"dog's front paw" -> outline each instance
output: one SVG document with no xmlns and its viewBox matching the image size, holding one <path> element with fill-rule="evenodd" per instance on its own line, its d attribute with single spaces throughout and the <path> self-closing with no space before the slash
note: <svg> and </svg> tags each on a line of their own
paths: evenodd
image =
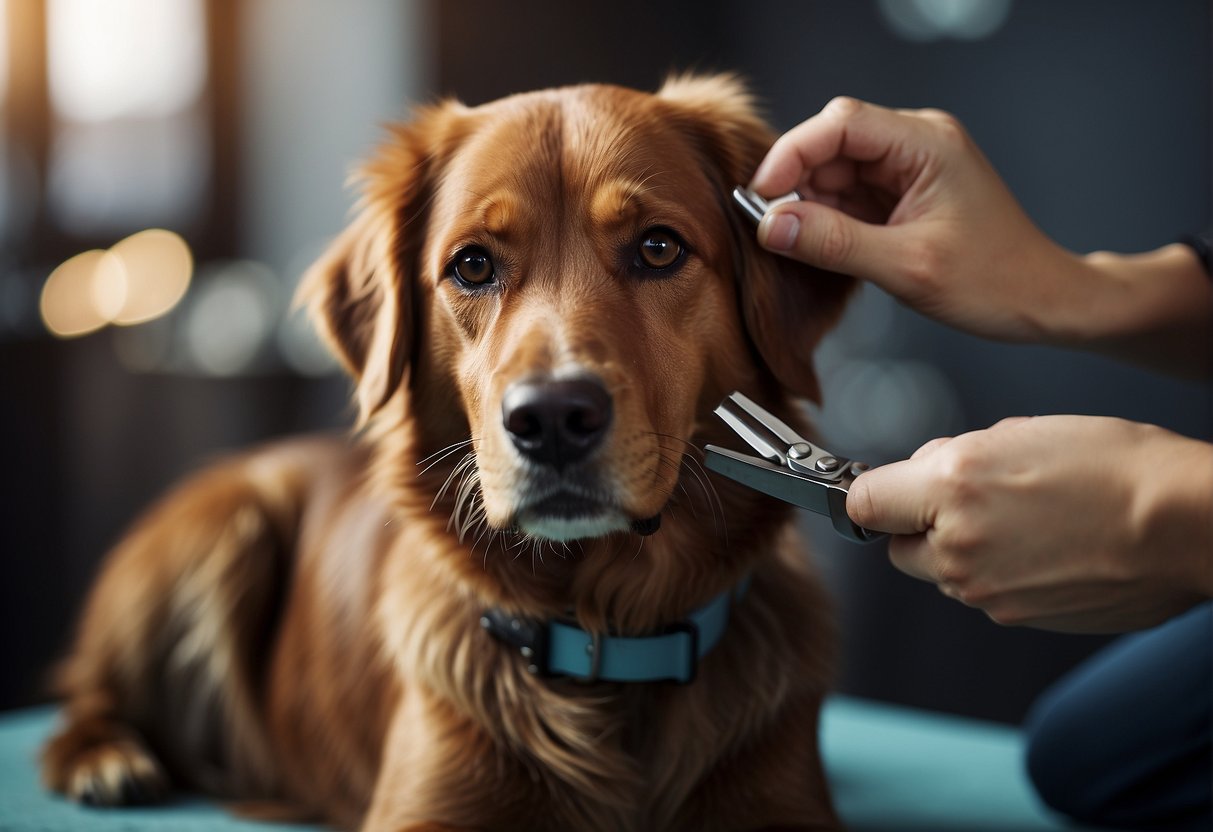
<svg viewBox="0 0 1213 832">
<path fill-rule="evenodd" d="M 48 743 L 42 753 L 42 777 L 47 787 L 79 803 L 100 806 L 112 806 L 151 803 L 163 798 L 169 789 L 168 780 L 160 764 L 133 733 L 106 723 L 94 724 L 76 722 L 71 724 Z"/>
</svg>

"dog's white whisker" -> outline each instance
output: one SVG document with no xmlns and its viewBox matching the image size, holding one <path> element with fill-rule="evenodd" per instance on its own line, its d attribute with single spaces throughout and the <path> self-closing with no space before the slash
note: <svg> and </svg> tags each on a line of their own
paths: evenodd
<svg viewBox="0 0 1213 832">
<path fill-rule="evenodd" d="M 447 525 L 448 531 L 456 527 L 460 529 L 459 540 L 463 540 L 465 512 L 469 509 L 467 502 L 472 494 L 476 493 L 479 481 L 479 476 L 474 464 L 474 455 L 470 454 L 455 469 L 460 472 L 460 479 L 455 493 L 453 510 Z"/>
<path fill-rule="evenodd" d="M 487 572 L 487 563 L 490 551 L 495 543 L 499 543 L 503 533 L 499 530 L 494 529 L 485 522 L 485 529 L 489 532 L 487 541 L 485 547 L 482 563 L 482 569 Z M 476 543 L 471 549 L 474 554 Z"/>
<path fill-rule="evenodd" d="M 470 466 L 464 473 L 456 492 L 455 508 L 451 518 L 458 527 L 458 539 L 462 542 L 472 521 L 473 513 L 472 501 L 479 497 L 479 475 L 474 466 Z"/>
<path fill-rule="evenodd" d="M 706 472 L 697 458 L 688 453 L 683 452 L 683 465 L 694 476 L 703 492 L 712 514 L 714 531 L 719 534 L 723 525 L 727 545 L 727 524 L 723 524 L 724 512 L 723 505 L 715 488 L 711 483 Z M 687 463 L 693 463 L 693 467 Z"/>
<path fill-rule="evenodd" d="M 473 506 L 468 512 L 468 516 L 464 525 L 460 532 L 460 540 L 462 540 L 466 533 L 478 525 L 486 525 L 485 520 L 487 512 L 483 505 L 483 501 L 478 491 L 473 496 L 472 500 Z"/>
<path fill-rule="evenodd" d="M 418 477 L 422 476 L 445 459 L 455 453 L 460 449 L 473 443 L 473 439 L 470 438 L 453 444 L 421 460 L 415 464 L 420 465 L 428 463 L 425 468 L 417 473 Z"/>
<path fill-rule="evenodd" d="M 458 517 L 460 513 L 461 502 L 457 494 L 448 520 L 447 529 L 449 531 L 456 525 Z M 466 471 L 461 474 L 460 485 L 455 489 L 458 491 L 466 480 L 467 475 Z M 446 491 L 445 487 L 439 496 Z M 438 498 L 434 499 L 436 503 Z"/>
<path fill-rule="evenodd" d="M 454 479 L 465 471 L 468 466 L 474 464 L 475 458 L 474 454 L 469 452 L 459 463 L 455 465 L 436 494 L 430 506 L 431 512 L 443 497 L 449 488 Z"/>
<path fill-rule="evenodd" d="M 686 498 L 687 503 L 691 510 L 692 516 L 697 520 L 699 516 L 695 504 L 695 502 L 687 490 L 683 482 L 681 476 L 677 482 L 678 487 Z M 673 504 L 673 499 L 670 504 Z"/>
<path fill-rule="evenodd" d="M 471 443 L 472 439 L 468 438 L 448 445 L 417 461 L 415 465 L 423 465 L 436 457 L 444 455 L 449 451 L 466 445 Z"/>
<path fill-rule="evenodd" d="M 535 543 L 535 538 L 525 533 L 518 536 L 518 540 L 509 548 L 517 551 L 513 558 L 515 561 L 524 553 L 527 546 Z"/>
<path fill-rule="evenodd" d="M 679 467 L 684 468 L 696 480 L 702 494 L 702 499 L 707 503 L 716 533 L 721 533 L 724 512 L 723 505 L 715 488 L 695 453 L 699 447 L 687 440 L 668 434 L 657 432 L 651 432 L 658 440 L 659 448 L 663 439 L 682 445 L 685 449 L 678 452 L 680 457 Z M 694 517 L 698 518 L 697 502 L 686 488 L 681 475 L 676 482 L 686 497 Z M 664 454 L 659 454 L 659 458 L 665 459 Z M 724 531 L 727 536 L 727 528 Z"/>
<path fill-rule="evenodd" d="M 481 528 L 469 549 L 469 555 L 474 555 L 475 551 L 481 540 L 488 536 L 488 542 L 485 549 L 485 566 L 487 569 L 487 557 L 496 533 L 486 521 L 487 512 L 484 507 L 482 500 L 476 511 L 477 525 Z"/>
</svg>

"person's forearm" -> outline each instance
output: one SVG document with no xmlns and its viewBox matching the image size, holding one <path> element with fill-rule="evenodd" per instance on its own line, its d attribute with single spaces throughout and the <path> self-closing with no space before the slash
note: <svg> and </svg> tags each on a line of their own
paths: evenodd
<svg viewBox="0 0 1213 832">
<path fill-rule="evenodd" d="M 1050 313 L 1051 341 L 1059 345 L 1093 351 L 1179 375 L 1208 379 L 1213 368 L 1213 285 L 1193 251 L 1188 246 L 1173 244 L 1148 253 L 1128 255 L 1099 252 L 1072 258 L 1069 278 L 1078 290 L 1070 296 L 1082 299 L 1066 308 L 1054 308 Z"/>
</svg>

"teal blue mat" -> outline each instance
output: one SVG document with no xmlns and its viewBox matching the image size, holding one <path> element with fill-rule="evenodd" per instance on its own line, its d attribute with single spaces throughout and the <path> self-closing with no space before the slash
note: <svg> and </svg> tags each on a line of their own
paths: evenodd
<svg viewBox="0 0 1213 832">
<path fill-rule="evenodd" d="M 37 755 L 41 745 L 52 729 L 56 711 L 52 708 L 38 708 L 0 715 L 0 832 L 161 832 L 314 832 L 322 827 L 262 823 L 234 818 L 218 805 L 197 797 L 179 798 L 165 805 L 124 809 L 97 809 L 80 806 L 44 791 L 38 779 Z"/>
<path fill-rule="evenodd" d="M 822 717 L 822 751 L 839 815 L 854 832 L 892 832 L 896 830 L 920 830 L 934 832 L 1034 832 L 1038 830 L 1080 830 L 1045 808 L 1035 796 L 1023 766 L 1023 747 L 1020 732 L 1008 726 L 836 696 L 827 704 Z"/>
<path fill-rule="evenodd" d="M 840 813 L 849 828 L 858 832 L 917 830 L 936 832 L 1026 832 L 1071 829 L 1039 806 L 1022 771 L 1020 735 L 1012 728 L 840 697 L 827 704 L 822 723 L 823 751 Z M 115 810 L 83 808 L 47 794 L 38 784 L 35 754 L 53 724 L 54 710 L 45 708 L 0 715 L 0 830 L 7 832 L 65 832 L 70 829 L 103 832 L 206 832 L 294 832 L 318 828 L 242 821 L 231 817 L 214 804 L 198 799 L 184 799 L 163 807 Z"/>
</svg>

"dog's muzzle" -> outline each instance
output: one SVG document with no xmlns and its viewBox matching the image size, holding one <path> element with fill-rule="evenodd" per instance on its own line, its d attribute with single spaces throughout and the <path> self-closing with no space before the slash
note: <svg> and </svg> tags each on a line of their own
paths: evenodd
<svg viewBox="0 0 1213 832">
<path fill-rule="evenodd" d="M 520 380 L 507 387 L 502 398 L 501 424 L 514 448 L 531 467 L 525 475 L 528 493 L 515 519 L 520 529 L 540 537 L 563 541 L 627 530 L 644 537 L 660 529 L 660 514 L 630 521 L 597 482 L 593 457 L 602 447 L 613 423 L 614 409 L 612 397 L 601 381 L 588 375 L 569 378 Z"/>
<path fill-rule="evenodd" d="M 611 395 L 599 381 L 587 378 L 517 382 L 508 387 L 502 399 L 502 424 L 514 447 L 529 461 L 560 471 L 591 456 L 601 445 L 611 425 L 613 412 Z"/>
</svg>

